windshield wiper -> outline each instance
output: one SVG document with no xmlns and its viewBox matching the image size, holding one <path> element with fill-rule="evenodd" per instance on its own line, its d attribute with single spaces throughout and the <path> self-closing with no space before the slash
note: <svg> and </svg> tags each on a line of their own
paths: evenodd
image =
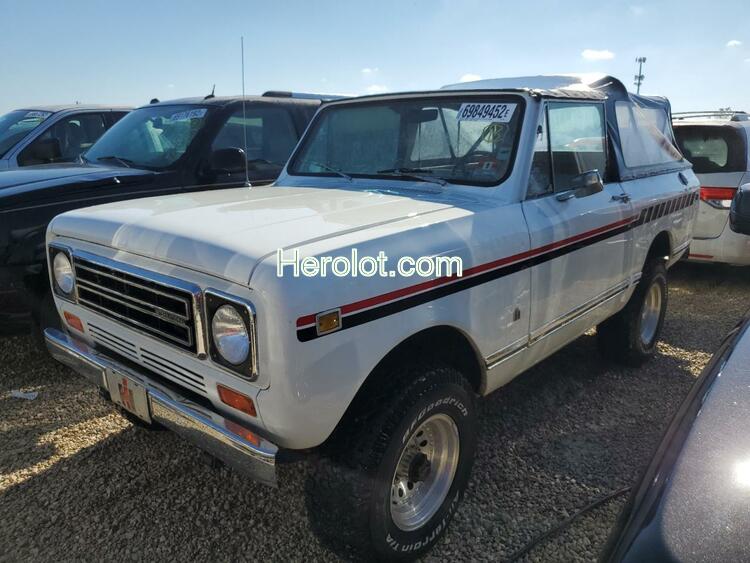
<svg viewBox="0 0 750 563">
<path fill-rule="evenodd" d="M 351 182 L 353 177 L 349 175 L 336 168 L 322 163 L 316 162 L 310 162 L 311 165 L 320 167 L 325 170 L 333 173 L 341 177 L 346 179 Z"/>
<path fill-rule="evenodd" d="M 106 156 L 98 157 L 96 161 L 113 161 L 117 162 L 127 168 L 131 168 L 134 163 L 133 161 L 128 159 L 112 155 L 110 156 Z"/>
<path fill-rule="evenodd" d="M 415 179 L 426 182 L 438 184 L 442 186 L 447 185 L 447 181 L 442 178 L 428 175 L 429 174 L 434 174 L 432 170 L 416 168 L 407 168 L 402 167 L 398 168 L 395 168 L 379 170 L 375 173 L 381 174 Z"/>
</svg>

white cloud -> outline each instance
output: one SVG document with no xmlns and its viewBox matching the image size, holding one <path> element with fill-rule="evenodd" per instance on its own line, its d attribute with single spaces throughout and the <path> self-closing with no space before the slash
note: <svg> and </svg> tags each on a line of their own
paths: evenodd
<svg viewBox="0 0 750 563">
<path fill-rule="evenodd" d="M 470 82 L 474 81 L 481 80 L 481 76 L 477 74 L 469 73 L 465 73 L 467 74 L 464 74 L 460 77 L 459 82 Z"/>
<path fill-rule="evenodd" d="M 373 84 L 366 87 L 366 92 L 370 94 L 384 93 L 390 90 L 387 86 L 378 84 Z"/>
<path fill-rule="evenodd" d="M 581 56 L 585 59 L 591 61 L 610 60 L 615 58 L 615 54 L 607 49 L 602 50 L 586 49 L 582 51 Z"/>
<path fill-rule="evenodd" d="M 632 15 L 639 17 L 645 14 L 646 10 L 643 6 L 637 5 L 631 5 L 629 8 Z"/>
<path fill-rule="evenodd" d="M 745 59 L 744 60 L 745 63 L 750 63 L 750 58 L 747 58 Z"/>
<path fill-rule="evenodd" d="M 739 47 L 742 45 L 742 41 L 736 40 L 737 39 L 732 39 L 726 43 L 726 47 L 730 48 L 734 48 Z"/>
<path fill-rule="evenodd" d="M 370 67 L 366 67 L 361 69 L 361 73 L 365 75 L 371 75 L 377 73 L 380 69 L 376 67 L 372 68 Z"/>
<path fill-rule="evenodd" d="M 171 89 L 175 88 L 175 85 L 170 83 L 170 84 L 167 85 L 167 87 Z"/>
</svg>

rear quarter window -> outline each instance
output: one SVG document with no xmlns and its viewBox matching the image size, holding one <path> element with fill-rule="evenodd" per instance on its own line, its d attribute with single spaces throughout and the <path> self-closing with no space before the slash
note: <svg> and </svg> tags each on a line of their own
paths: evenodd
<svg viewBox="0 0 750 563">
<path fill-rule="evenodd" d="M 679 146 L 685 158 L 693 164 L 694 172 L 699 173 L 744 172 L 747 168 L 747 143 L 744 135 L 734 128 L 723 126 L 680 126 L 675 128 L 675 135 Z"/>
</svg>

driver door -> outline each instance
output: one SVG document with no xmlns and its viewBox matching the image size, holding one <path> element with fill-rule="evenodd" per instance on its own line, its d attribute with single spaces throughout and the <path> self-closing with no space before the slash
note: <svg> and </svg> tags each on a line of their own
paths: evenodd
<svg viewBox="0 0 750 563">
<path fill-rule="evenodd" d="M 582 333 L 575 321 L 604 308 L 626 282 L 632 237 L 628 225 L 633 213 L 631 205 L 627 202 L 620 184 L 607 181 L 608 155 L 604 103 L 592 101 L 551 101 L 546 103 L 537 130 L 537 140 L 530 178 L 529 192 L 523 206 L 530 232 L 532 250 L 539 254 L 531 273 L 532 303 L 530 325 L 531 343 L 540 355 L 546 355 Z M 580 181 L 580 174 L 598 169 L 603 181 L 603 189 L 587 195 L 573 191 Z"/>
</svg>

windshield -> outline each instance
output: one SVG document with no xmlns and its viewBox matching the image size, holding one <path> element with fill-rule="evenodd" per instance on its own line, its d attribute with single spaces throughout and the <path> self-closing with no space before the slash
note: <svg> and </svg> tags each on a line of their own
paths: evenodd
<svg viewBox="0 0 750 563">
<path fill-rule="evenodd" d="M 189 105 L 178 105 L 174 106 L 159 106 L 140 108 L 128 114 L 119 121 L 96 142 L 84 155 L 86 160 L 92 162 L 106 162 L 112 164 L 155 170 L 168 168 L 178 160 L 187 150 L 190 144 L 205 123 L 208 110 L 204 107 Z"/>
<path fill-rule="evenodd" d="M 483 185 L 495 185 L 505 179 L 511 170 L 522 116 L 522 101 L 516 97 L 482 99 L 465 97 L 458 98 L 454 95 L 450 98 L 431 98 L 394 100 L 332 106 L 320 113 L 311 132 L 307 135 L 289 168 L 289 174 L 307 175 L 390 178 Z"/>
<path fill-rule="evenodd" d="M 0 157 L 2 156 L 29 133 L 52 114 L 52 112 L 33 110 L 16 110 L 0 116 Z"/>
</svg>

